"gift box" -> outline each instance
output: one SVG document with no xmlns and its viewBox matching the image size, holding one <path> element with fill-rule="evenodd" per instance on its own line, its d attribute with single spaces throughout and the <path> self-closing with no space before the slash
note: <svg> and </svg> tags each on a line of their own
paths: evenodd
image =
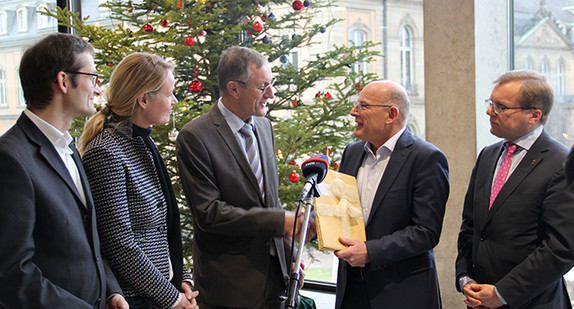
<svg viewBox="0 0 574 309">
<path fill-rule="evenodd" d="M 351 238 L 356 240 L 365 241 L 366 239 L 365 230 L 358 190 L 355 177 L 329 170 L 324 180 L 318 186 L 321 195 L 315 201 L 315 216 L 317 228 L 318 245 L 320 250 L 339 250 L 347 248 L 338 241 L 339 237 Z"/>
</svg>

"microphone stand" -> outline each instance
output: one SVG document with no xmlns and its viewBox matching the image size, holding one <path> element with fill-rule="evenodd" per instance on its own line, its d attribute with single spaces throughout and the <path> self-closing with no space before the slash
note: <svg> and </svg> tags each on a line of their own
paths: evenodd
<svg viewBox="0 0 574 309">
<path fill-rule="evenodd" d="M 298 293 L 297 286 L 300 279 L 301 267 L 301 263 L 304 250 L 304 246 L 308 230 L 309 222 L 314 205 L 313 198 L 321 196 L 316 184 L 316 178 L 311 180 L 312 188 L 305 197 L 300 197 L 300 202 L 304 202 L 306 210 L 303 223 L 302 224 L 299 239 L 299 248 L 294 266 L 295 269 L 290 273 L 287 289 L 286 304 L 285 308 L 298 308 Z M 292 265 L 288 265 L 289 269 Z"/>
</svg>

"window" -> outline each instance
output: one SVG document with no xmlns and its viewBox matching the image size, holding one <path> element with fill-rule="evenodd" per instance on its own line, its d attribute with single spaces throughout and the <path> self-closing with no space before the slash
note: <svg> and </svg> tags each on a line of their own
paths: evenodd
<svg viewBox="0 0 574 309">
<path fill-rule="evenodd" d="M 8 32 L 7 25 L 7 16 L 6 11 L 0 10 L 0 35 L 8 34 L 6 33 Z"/>
<path fill-rule="evenodd" d="M 18 32 L 27 32 L 28 30 L 28 22 L 27 9 L 23 7 L 19 7 L 16 12 L 17 22 Z"/>
<path fill-rule="evenodd" d="M 37 21 L 38 29 L 43 29 L 48 28 L 50 21 L 49 16 L 43 14 L 41 13 L 45 11 L 48 9 L 46 4 L 45 3 L 41 3 L 36 7 Z"/>
<path fill-rule="evenodd" d="M 528 61 L 527 59 L 524 65 L 524 69 L 530 70 L 534 70 L 534 62 L 533 64 L 532 60 L 528 59 Z"/>
<path fill-rule="evenodd" d="M 366 42 L 367 38 L 367 33 L 362 30 L 356 29 L 351 31 L 350 36 L 350 42 L 351 46 L 360 46 L 364 44 Z M 358 73 L 364 73 L 366 72 L 365 63 L 364 61 L 359 61 L 354 63 L 352 67 L 352 71 Z"/>
<path fill-rule="evenodd" d="M 8 106 L 7 97 L 7 88 L 6 71 L 4 68 L 0 68 L 0 107 L 6 107 Z"/>
<path fill-rule="evenodd" d="M 547 61 L 545 60 L 541 63 L 540 72 L 541 73 L 547 77 L 548 77 L 549 69 L 549 65 Z"/>
<path fill-rule="evenodd" d="M 556 72 L 556 86 L 555 93 L 556 91 L 556 96 L 564 96 L 564 65 L 562 61 L 561 61 L 557 63 Z"/>
<path fill-rule="evenodd" d="M 412 89 L 412 32 L 407 26 L 402 26 L 400 32 L 400 51 L 401 73 L 401 83 L 407 90 Z"/>
</svg>

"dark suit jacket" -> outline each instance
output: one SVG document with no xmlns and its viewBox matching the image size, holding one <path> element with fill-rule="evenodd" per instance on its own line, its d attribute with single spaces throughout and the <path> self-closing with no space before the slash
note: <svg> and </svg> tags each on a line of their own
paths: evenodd
<svg viewBox="0 0 574 309">
<path fill-rule="evenodd" d="M 184 126 L 177 139 L 176 149 L 180 175 L 185 194 L 192 213 L 194 226 L 194 279 L 199 295 L 199 302 L 221 306 L 247 307 L 263 299 L 269 263 L 270 241 L 274 241 L 284 274 L 286 274 L 285 255 L 282 237 L 284 220 L 284 212 L 279 204 L 278 193 L 278 172 L 275 153 L 273 131 L 270 121 L 263 117 L 254 117 L 264 176 L 265 200 L 263 199 L 255 177 L 242 149 L 216 104 L 209 112 L 193 120 Z"/>
<path fill-rule="evenodd" d="M 462 225 L 459 234 L 456 267 L 457 289 L 459 289 L 458 279 L 466 274 L 481 284 L 494 284 L 510 308 L 571 308 L 570 303 L 562 276 L 574 265 L 574 225 L 572 225 L 572 215 L 574 211 L 574 201 L 569 193 L 564 190 L 564 176 L 562 172 L 556 173 L 561 167 L 568 153 L 567 148 L 551 138 L 543 131 L 501 189 L 490 210 L 488 210 L 491 187 L 497 162 L 503 150 L 503 141 L 482 149 L 472 173 L 464 204 Z"/>
<path fill-rule="evenodd" d="M 407 128 L 399 138 L 380 182 L 366 226 L 367 247 L 371 260 L 366 266 L 368 294 L 372 308 L 441 308 L 439 288 L 433 249 L 438 244 L 449 190 L 448 175 L 448 163 L 443 153 L 431 144 L 411 135 Z M 348 146 L 344 151 L 340 166 L 340 172 L 356 176 L 366 154 L 364 147 L 365 142 L 357 142 Z M 336 308 L 340 307 L 347 283 L 347 269 L 351 266 L 340 259 L 337 286 Z"/>
<path fill-rule="evenodd" d="M 51 143 L 26 115 L 22 114 L 15 125 L 4 135 L 0 138 L 0 249 L 0 308 L 104 308 L 107 296 L 113 293 L 119 293 L 120 289 L 113 275 L 101 258 L 93 203 L 87 179 L 78 154 L 74 148 L 74 157 L 83 183 L 87 205 L 82 204 L 77 190 L 69 173 L 57 152 Z"/>
<path fill-rule="evenodd" d="M 142 296 L 157 308 L 170 308 L 178 300 L 182 279 L 191 281 L 191 276 L 184 265 L 181 251 L 181 233 L 178 228 L 175 233 L 168 228 L 167 217 L 168 212 L 166 199 L 151 154 L 141 137 L 133 138 L 131 127 L 121 126 L 114 130 L 107 128 L 95 137 L 87 146 L 82 159 L 90 182 L 96 207 L 98 227 L 102 243 L 102 252 L 109 262 L 126 297 Z M 174 274 L 172 281 L 169 280 L 170 258 Z M 170 236 L 180 245 L 170 246 Z M 179 216 L 177 205 L 173 205 L 175 215 Z M 108 127 L 118 127 L 114 124 Z"/>
</svg>

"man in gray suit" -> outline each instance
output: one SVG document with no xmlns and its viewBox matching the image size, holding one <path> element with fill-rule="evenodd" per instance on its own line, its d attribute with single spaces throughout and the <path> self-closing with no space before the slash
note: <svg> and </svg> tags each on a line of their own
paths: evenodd
<svg viewBox="0 0 574 309">
<path fill-rule="evenodd" d="M 93 98 L 100 93 L 93 55 L 93 48 L 79 37 L 65 34 L 54 34 L 43 39 L 25 52 L 20 62 L 20 77 L 27 107 L 13 127 L 0 138 L 0 249 L 0 308 L 128 308 L 127 303 L 120 294 L 121 290 L 110 269 L 101 259 L 94 207 L 87 179 L 77 151 L 71 143 L 72 139 L 68 131 L 74 118 L 87 116 L 95 112 Z"/>
<path fill-rule="evenodd" d="M 464 204 L 462 225 L 459 234 L 456 267 L 457 289 L 466 295 L 465 303 L 469 306 L 480 308 L 571 308 L 563 276 L 574 264 L 574 226 L 571 221 L 574 210 L 574 200 L 571 193 L 565 189 L 564 173 L 559 172 L 568 153 L 568 149 L 548 135 L 543 128 L 553 105 L 553 91 L 545 76 L 533 71 L 518 70 L 505 73 L 495 81 L 495 86 L 487 103 L 487 113 L 490 117 L 491 133 L 504 140 L 484 148 L 479 155 L 472 173 Z"/>
<path fill-rule="evenodd" d="M 274 80 L 268 60 L 256 51 L 243 47 L 231 47 L 223 52 L 218 68 L 219 86 L 221 97 L 209 112 L 185 125 L 177 139 L 176 149 L 181 180 L 194 221 L 194 275 L 195 287 L 199 290 L 198 303 L 201 308 L 280 308 L 279 296 L 285 291 L 284 277 L 287 273 L 287 269 L 283 235 L 291 236 L 294 224 L 295 214 L 281 209 L 278 196 L 278 170 L 276 162 L 273 131 L 270 121 L 264 117 L 267 112 L 266 101 L 274 98 L 273 87 Z"/>
</svg>

